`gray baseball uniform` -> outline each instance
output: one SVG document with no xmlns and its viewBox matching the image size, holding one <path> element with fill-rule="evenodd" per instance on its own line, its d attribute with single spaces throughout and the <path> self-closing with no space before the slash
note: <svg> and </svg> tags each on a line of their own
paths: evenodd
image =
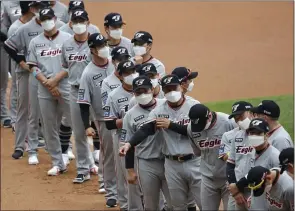
<svg viewBox="0 0 295 211">
<path fill-rule="evenodd" d="M 28 128 L 24 125 L 21 125 L 22 128 L 18 128 L 18 130 L 24 130 L 28 129 L 28 136 L 29 153 L 31 154 L 35 153 L 38 145 L 38 136 L 39 120 L 41 116 L 40 113 L 40 108 L 38 100 L 38 82 L 36 78 L 31 74 L 30 74 L 28 82 L 24 81 L 24 83 L 29 83 L 29 89 L 19 89 L 19 95 L 25 96 L 25 97 L 29 98 L 29 111 L 35 111 L 33 112 L 29 112 L 29 124 Z M 32 20 L 25 24 L 19 27 L 19 29 L 10 37 L 4 43 L 9 47 L 15 50 L 20 54 L 24 54 L 26 57 L 29 47 L 30 41 L 35 37 L 42 33 L 44 31 L 40 24 L 36 20 L 34 17 Z M 23 141 L 19 140 L 18 144 L 14 150 L 24 150 L 25 144 L 23 137 Z M 61 28 L 60 27 L 65 24 L 57 19 L 56 26 L 57 28 Z M 18 70 L 21 72 L 25 72 L 27 70 Z M 26 108 L 20 108 L 21 110 Z"/>
<path fill-rule="evenodd" d="M 114 48 L 120 46 L 127 48 L 128 51 L 131 56 L 134 56 L 133 47 L 133 43 L 132 45 L 131 40 L 123 36 L 121 38 L 121 42 L 117 45 L 109 45 L 110 53 L 111 53 Z"/>
<path fill-rule="evenodd" d="M 143 64 L 147 63 L 151 63 L 154 64 L 157 70 L 158 75 L 159 73 L 160 78 L 164 77 L 166 75 L 165 68 L 164 64 L 159 60 L 153 57 L 151 57 L 150 60 L 144 62 Z M 131 59 L 133 59 L 132 57 Z"/>
<path fill-rule="evenodd" d="M 64 25 L 59 29 L 62 31 L 69 33 L 69 34 L 74 35 L 74 31 L 73 31 L 71 27 L 70 29 L 69 23 L 68 23 Z M 89 24 L 88 29 L 87 29 L 90 34 L 96 33 L 100 33 L 100 31 L 97 26 L 93 25 L 94 24 Z"/>
<path fill-rule="evenodd" d="M 128 191 L 128 188 L 133 188 L 129 186 L 127 187 L 126 173 L 125 166 L 125 159 L 119 156 L 118 151 L 120 147 L 120 139 L 121 129 L 111 131 L 112 135 L 115 164 L 116 168 L 117 182 L 118 200 L 120 205 L 120 208 L 125 209 L 138 209 L 138 203 L 141 203 L 140 194 L 136 188 L 133 190 Z M 106 119 L 123 119 L 125 114 L 128 110 L 129 101 L 133 95 L 132 92 L 127 92 L 121 85 L 112 91 L 108 96 L 104 110 L 104 115 Z M 134 200 L 129 201 L 129 196 L 133 196 L 130 194 L 134 194 Z M 135 204 L 131 204 L 136 198 Z"/>
<path fill-rule="evenodd" d="M 162 151 L 165 156 L 165 174 L 171 198 L 171 202 L 174 210 L 186 210 L 190 204 L 191 198 L 192 196 L 200 209 L 202 208 L 200 196 L 201 192 L 201 175 L 199 170 L 201 157 L 193 156 L 194 152 L 190 142 L 189 137 L 181 135 L 171 130 L 165 130 L 161 129 L 159 134 L 164 141 Z M 187 96 L 185 101 L 181 107 L 175 110 L 168 105 L 167 101 L 163 104 L 158 106 L 150 112 L 148 120 L 159 118 L 167 118 L 173 122 L 185 125 L 189 124 L 190 120 L 188 116 L 188 113 L 191 107 L 199 102 Z M 187 155 L 192 155 L 191 159 L 184 162 L 170 159 L 174 156 L 184 156 Z"/>
<path fill-rule="evenodd" d="M 240 129 L 241 128 L 238 127 L 234 128 L 234 129 L 227 132 L 226 132 L 222 135 L 221 142 L 219 149 L 219 158 L 223 157 L 225 155 L 230 153 L 231 148 L 231 144 L 235 135 Z"/>
<path fill-rule="evenodd" d="M 163 140 L 161 136 L 158 136 L 159 132 L 158 130 L 155 135 L 147 137 L 145 140 L 136 146 L 135 155 L 139 159 L 134 163 L 138 165 L 137 166 L 137 170 L 139 178 L 140 186 L 142 190 L 145 210 L 162 210 L 163 207 L 159 207 L 160 199 L 160 194 L 164 194 L 168 207 L 172 209 L 171 201 L 169 192 L 165 176 L 164 167 L 164 162 L 165 160 L 162 151 Z M 127 112 L 124 118 L 121 139 L 121 141 L 125 142 L 129 140 L 139 128 L 147 119 L 151 110 L 156 107 L 152 107 L 147 109 L 140 106 L 137 103 L 134 107 Z M 163 104 L 167 100 L 163 99 L 157 99 L 156 106 Z"/>
<path fill-rule="evenodd" d="M 38 95 L 41 113 L 44 124 L 44 131 L 47 150 L 51 156 L 53 166 L 57 166 L 63 171 L 66 167 L 62 157 L 62 151 L 58 131 L 60 124 L 62 115 L 64 115 L 69 123 L 69 125 L 64 126 L 71 127 L 70 106 L 70 95 L 69 91 L 70 87 L 66 77 L 59 82 L 58 87 L 61 96 L 57 98 L 52 96 L 48 89 L 42 84 L 38 82 Z M 52 39 L 47 38 L 43 33 L 32 39 L 29 46 L 29 50 L 27 58 L 27 63 L 36 66 L 35 69 L 37 75 L 40 71 L 47 79 L 53 77 L 62 70 L 62 44 L 72 36 L 67 33 L 58 31 L 58 34 Z"/>
<path fill-rule="evenodd" d="M 56 2 L 54 6 L 52 8 L 55 14 L 58 19 L 65 23 L 68 23 L 69 21 L 69 17 L 68 10 L 67 6 L 62 3 L 58 1 L 54 1 Z"/>
<path fill-rule="evenodd" d="M 2 1 L 3 13 L 3 21 L 7 27 L 7 32 L 9 28 L 16 20 L 18 20 L 20 18 L 21 14 L 21 9 L 19 3 L 19 1 Z"/>
<path fill-rule="evenodd" d="M 280 127 L 269 133 L 268 140 L 269 143 L 280 151 L 281 151 L 286 148 L 295 146 L 293 144 L 293 143 L 292 139 L 289 134 L 284 128 L 285 127 L 281 126 Z"/>
<path fill-rule="evenodd" d="M 194 144 L 201 150 L 201 164 L 200 171 L 202 175 L 201 191 L 202 209 L 207 210 L 218 210 L 220 203 L 221 199 L 223 202 L 224 209 L 227 210 L 228 198 L 229 194 L 226 183 L 227 179 L 226 174 L 226 164 L 224 161 L 220 160 L 218 155 L 219 149 L 221 143 L 221 139 L 224 133 L 234 129 L 235 125 L 228 119 L 228 115 L 220 112 L 216 112 L 216 118 L 215 122 L 211 128 L 203 131 L 199 133 L 197 132 L 192 132 L 191 128 L 191 124 L 188 125 L 188 133 L 189 137 L 193 140 Z"/>
</svg>

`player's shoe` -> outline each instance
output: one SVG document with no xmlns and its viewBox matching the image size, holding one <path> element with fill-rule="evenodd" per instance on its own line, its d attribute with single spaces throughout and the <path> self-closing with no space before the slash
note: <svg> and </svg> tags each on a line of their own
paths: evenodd
<svg viewBox="0 0 295 211">
<path fill-rule="evenodd" d="M 105 194 L 106 192 L 105 187 L 104 189 L 104 184 L 102 183 L 99 188 L 98 191 L 100 194 Z"/>
<path fill-rule="evenodd" d="M 74 160 L 75 159 L 75 155 L 73 153 L 72 148 L 69 147 L 67 154 L 68 154 L 69 160 Z"/>
<path fill-rule="evenodd" d="M 30 155 L 28 159 L 29 166 L 30 165 L 35 165 L 39 164 L 39 162 L 37 156 L 38 155 Z"/>
<path fill-rule="evenodd" d="M 94 175 L 97 175 L 98 173 L 98 166 L 97 166 L 94 164 L 90 169 L 90 173 Z"/>
<path fill-rule="evenodd" d="M 93 157 L 96 164 L 100 163 L 99 162 L 100 150 L 94 150 L 93 153 Z"/>
<path fill-rule="evenodd" d="M 38 148 L 37 146 L 38 149 L 42 148 L 46 148 L 44 147 L 46 146 L 44 138 L 40 137 L 38 137 Z"/>
<path fill-rule="evenodd" d="M 117 201 L 114 199 L 108 199 L 106 202 L 106 207 L 110 208 L 115 207 L 117 207 Z"/>
<path fill-rule="evenodd" d="M 90 174 L 89 173 L 85 175 L 83 174 L 78 174 L 74 180 L 73 179 L 73 183 L 80 184 L 88 180 L 90 180 Z"/>
<path fill-rule="evenodd" d="M 13 158 L 15 159 L 19 159 L 23 157 L 23 151 L 19 150 L 15 150 L 13 154 L 12 155 Z"/>
<path fill-rule="evenodd" d="M 48 176 L 58 176 L 58 175 L 66 172 L 68 170 L 66 168 L 62 170 L 63 169 L 61 169 L 57 166 L 55 166 L 52 168 L 47 172 Z"/>
<path fill-rule="evenodd" d="M 12 127 L 11 122 L 11 120 L 9 119 L 5 120 L 4 119 L 3 126 L 5 128 L 11 128 Z"/>
<path fill-rule="evenodd" d="M 62 158 L 65 165 L 68 166 L 70 164 L 70 160 L 69 159 L 68 154 L 62 154 Z"/>
</svg>

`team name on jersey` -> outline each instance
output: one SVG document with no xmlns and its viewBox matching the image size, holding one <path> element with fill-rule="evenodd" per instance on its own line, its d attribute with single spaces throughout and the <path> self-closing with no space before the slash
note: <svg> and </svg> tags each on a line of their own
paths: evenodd
<svg viewBox="0 0 295 211">
<path fill-rule="evenodd" d="M 266 197 L 270 205 L 273 206 L 277 207 L 278 209 L 282 209 L 283 207 L 283 203 L 280 202 L 275 200 L 276 199 L 271 198 L 269 193 L 267 191 L 266 193 Z"/>
<path fill-rule="evenodd" d="M 88 60 L 87 59 L 87 55 L 83 54 L 85 55 L 70 54 L 69 55 L 69 61 L 75 61 L 80 62 Z"/>
<path fill-rule="evenodd" d="M 93 75 L 93 80 L 96 80 L 100 78 L 101 76 L 102 78 L 102 74 L 100 73 L 98 74 L 94 76 Z"/>
<path fill-rule="evenodd" d="M 214 140 L 200 140 L 199 143 L 199 147 L 202 148 L 213 148 L 217 146 L 220 146 L 221 142 L 221 141 L 220 139 L 216 139 Z"/>
<path fill-rule="evenodd" d="M 236 153 L 238 154 L 242 154 L 246 155 L 252 152 L 253 150 L 253 148 L 251 146 L 247 147 L 241 146 L 237 146 L 236 149 Z"/>
<path fill-rule="evenodd" d="M 141 115 L 135 118 L 134 119 L 135 122 L 137 122 L 145 117 L 144 115 Z"/>
<path fill-rule="evenodd" d="M 128 97 L 124 97 L 126 98 L 121 98 L 117 100 L 119 104 L 120 103 L 128 101 Z"/>
<path fill-rule="evenodd" d="M 43 44 L 36 44 L 36 48 L 42 47 L 46 47 L 45 46 L 44 42 Z"/>
<path fill-rule="evenodd" d="M 43 57 L 54 57 L 60 55 L 61 55 L 62 51 L 59 47 L 58 49 L 48 49 L 48 50 L 46 49 L 42 50 L 40 54 L 42 58 Z"/>
<path fill-rule="evenodd" d="M 243 142 L 243 138 L 235 138 L 235 142 Z"/>
<path fill-rule="evenodd" d="M 120 85 L 118 84 L 116 85 L 111 85 L 109 86 L 111 90 L 112 90 L 118 87 Z"/>
<path fill-rule="evenodd" d="M 36 32 L 30 32 L 29 31 L 28 36 L 36 36 L 40 33 Z"/>
</svg>

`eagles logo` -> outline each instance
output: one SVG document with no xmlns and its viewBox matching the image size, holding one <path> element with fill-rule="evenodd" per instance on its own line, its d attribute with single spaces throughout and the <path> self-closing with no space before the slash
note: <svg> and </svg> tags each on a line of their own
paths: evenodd
<svg viewBox="0 0 295 211">
<path fill-rule="evenodd" d="M 77 16 L 81 16 L 82 15 L 84 11 L 76 11 L 73 13 Z"/>
<path fill-rule="evenodd" d="M 97 34 L 96 40 L 103 40 L 104 37 L 100 34 L 98 36 Z"/>
<path fill-rule="evenodd" d="M 151 67 L 151 65 L 148 65 L 143 68 L 143 69 L 145 72 L 150 71 Z"/>
<path fill-rule="evenodd" d="M 143 36 L 145 34 L 141 33 L 136 33 L 135 36 L 135 38 L 139 38 Z"/>
<path fill-rule="evenodd" d="M 119 21 L 121 16 L 119 15 L 117 15 L 111 18 L 115 21 Z"/>
<path fill-rule="evenodd" d="M 136 81 L 135 84 L 138 86 L 142 85 L 145 79 L 140 79 Z"/>
<path fill-rule="evenodd" d="M 130 67 L 131 67 L 132 63 L 131 61 L 127 61 L 129 62 L 125 62 L 123 65 L 123 67 L 127 68 Z"/>
<path fill-rule="evenodd" d="M 165 84 L 169 84 L 171 81 L 173 77 L 168 77 L 163 81 Z"/>
<path fill-rule="evenodd" d="M 43 9 L 41 12 L 41 14 L 45 15 L 46 14 L 51 10 L 49 9 Z"/>
<path fill-rule="evenodd" d="M 232 106 L 232 112 L 235 112 L 239 106 L 239 104 Z"/>
</svg>

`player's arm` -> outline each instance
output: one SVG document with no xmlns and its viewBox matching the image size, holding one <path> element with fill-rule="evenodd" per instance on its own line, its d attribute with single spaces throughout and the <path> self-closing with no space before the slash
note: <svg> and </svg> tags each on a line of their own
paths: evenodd
<svg viewBox="0 0 295 211">
<path fill-rule="evenodd" d="M 219 154 L 218 158 L 224 161 L 227 161 L 228 157 L 230 153 L 230 146 L 231 146 L 227 137 L 227 133 L 225 133 L 222 135 L 221 144 L 219 148 Z"/>
<path fill-rule="evenodd" d="M 105 113 L 104 118 L 105 116 L 106 122 L 105 120 L 106 127 L 108 130 L 112 130 L 120 128 L 122 128 L 122 120 L 120 119 L 118 119 L 118 114 L 119 113 L 115 112 L 119 110 L 117 105 L 115 103 L 112 97 L 113 96 L 109 96 L 107 100 L 106 106 L 104 107 Z M 108 112 L 105 111 L 109 110 L 108 111 Z"/>
<path fill-rule="evenodd" d="M 157 66 L 156 67 L 157 71 L 160 77 L 161 78 L 162 78 L 166 75 L 165 68 L 164 64 L 162 63 L 161 63 Z"/>
<path fill-rule="evenodd" d="M 236 181 L 235 170 L 235 145 L 234 138 L 231 144 L 231 147 L 229 155 L 227 159 L 227 163 L 226 170 L 228 181 L 229 184 L 238 182 Z"/>
</svg>

